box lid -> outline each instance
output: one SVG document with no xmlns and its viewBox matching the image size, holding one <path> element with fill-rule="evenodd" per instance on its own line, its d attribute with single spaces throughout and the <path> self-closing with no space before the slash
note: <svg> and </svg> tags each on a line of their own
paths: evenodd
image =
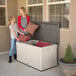
<svg viewBox="0 0 76 76">
<path fill-rule="evenodd" d="M 34 23 L 39 25 L 39 27 L 36 31 L 33 37 L 34 40 L 37 40 L 49 42 L 59 44 L 60 40 L 60 34 L 59 23 L 55 23 L 47 22 L 34 22 Z"/>
</svg>

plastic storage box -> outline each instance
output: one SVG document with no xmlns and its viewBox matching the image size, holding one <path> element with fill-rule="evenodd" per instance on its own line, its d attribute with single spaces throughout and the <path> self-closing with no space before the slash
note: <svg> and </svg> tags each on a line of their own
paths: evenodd
<svg viewBox="0 0 76 76">
<path fill-rule="evenodd" d="M 59 23 L 55 23 L 41 22 L 34 22 L 39 25 L 39 27 L 37 31 L 35 32 L 33 37 L 32 40 L 28 41 L 25 43 L 17 42 L 17 60 L 23 63 L 31 66 L 41 71 L 45 70 L 52 67 L 56 66 L 58 61 L 58 47 L 60 39 L 60 36 Z M 43 47 L 38 47 L 33 45 L 39 41 L 42 41 L 52 43 L 52 45 Z"/>
<path fill-rule="evenodd" d="M 44 70 L 52 67 L 57 65 L 57 45 L 56 44 L 52 44 L 48 46 L 43 47 L 39 47 L 32 44 L 35 44 L 39 41 L 35 40 L 31 40 L 25 43 L 23 43 L 17 42 L 17 60 L 23 63 L 31 66 L 39 70 Z"/>
</svg>

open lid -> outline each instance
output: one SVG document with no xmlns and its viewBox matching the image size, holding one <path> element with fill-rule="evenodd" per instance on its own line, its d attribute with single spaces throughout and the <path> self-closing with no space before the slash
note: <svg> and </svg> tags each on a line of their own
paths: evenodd
<svg viewBox="0 0 76 76">
<path fill-rule="evenodd" d="M 60 38 L 60 32 L 59 27 L 59 23 L 55 23 L 45 22 L 34 22 L 34 23 L 39 25 L 39 27 L 36 31 L 33 37 L 34 40 L 38 40 L 48 42 L 59 44 Z"/>
</svg>

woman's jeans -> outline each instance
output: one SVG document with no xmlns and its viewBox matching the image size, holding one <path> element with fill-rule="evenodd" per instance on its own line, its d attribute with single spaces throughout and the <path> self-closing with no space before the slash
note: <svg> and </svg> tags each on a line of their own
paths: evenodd
<svg viewBox="0 0 76 76">
<path fill-rule="evenodd" d="M 16 39 L 11 38 L 11 46 L 9 56 L 12 56 L 13 53 L 16 54 Z"/>
</svg>

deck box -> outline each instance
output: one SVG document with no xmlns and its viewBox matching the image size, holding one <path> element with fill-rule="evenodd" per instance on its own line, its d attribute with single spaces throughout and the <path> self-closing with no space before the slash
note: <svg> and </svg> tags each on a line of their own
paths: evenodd
<svg viewBox="0 0 76 76">
<path fill-rule="evenodd" d="M 41 71 L 51 68 L 57 65 L 58 63 L 57 64 L 58 56 L 58 51 L 59 37 L 59 24 L 58 23 L 54 23 L 42 22 L 36 22 L 39 26 L 39 28 L 34 35 L 33 38 L 25 43 L 19 42 L 15 43 L 17 44 L 17 60 L 20 62 L 28 65 Z M 51 43 L 51 45 L 42 47 L 35 46 L 34 44 L 35 44 L 39 41 L 47 42 Z"/>
</svg>

